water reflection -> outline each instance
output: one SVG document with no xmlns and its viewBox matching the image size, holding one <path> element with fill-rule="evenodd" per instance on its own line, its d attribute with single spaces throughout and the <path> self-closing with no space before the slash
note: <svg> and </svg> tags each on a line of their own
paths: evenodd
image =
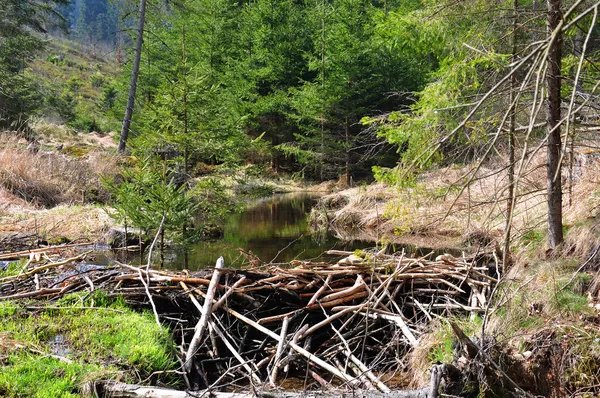
<svg viewBox="0 0 600 398">
<path fill-rule="evenodd" d="M 235 267 L 248 264 L 246 258 L 240 254 L 239 248 L 251 252 L 265 262 L 286 262 L 296 259 L 316 259 L 321 257 L 325 251 L 334 248 L 344 250 L 352 250 L 375 245 L 371 242 L 354 241 L 350 242 L 342 242 L 330 236 L 314 237 L 310 235 L 307 222 L 308 213 L 319 197 L 305 193 L 288 194 L 278 195 L 262 200 L 240 213 L 230 215 L 225 223 L 223 239 L 211 242 L 200 242 L 191 248 L 189 256 L 189 265 L 191 269 L 199 269 L 213 264 L 219 256 L 223 256 L 227 265 Z M 178 268 L 182 266 L 179 258 L 167 265 L 172 268 Z"/>
</svg>

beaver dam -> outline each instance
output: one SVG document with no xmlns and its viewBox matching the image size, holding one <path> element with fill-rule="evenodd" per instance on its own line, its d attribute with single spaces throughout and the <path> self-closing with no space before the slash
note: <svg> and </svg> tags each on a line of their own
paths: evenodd
<svg viewBox="0 0 600 398">
<path fill-rule="evenodd" d="M 86 252 L 60 261 L 48 250 L 3 255 L 2 259 L 25 257 L 29 259 L 18 272 L 0 279 L 0 300 L 42 300 L 52 303 L 68 293 L 103 291 L 110 297 L 119 296 L 136 308 L 152 309 L 157 322 L 169 324 L 175 336 L 181 366 L 177 373 L 185 380 L 188 392 L 98 380 L 86 386 L 89 394 L 96 396 L 129 397 L 133 396 L 160 397 L 200 396 L 196 391 L 226 394 L 282 395 L 281 388 L 308 389 L 327 391 L 351 391 L 368 395 L 387 393 L 403 384 L 397 379 L 406 363 L 402 359 L 419 341 L 429 322 L 435 318 L 488 311 L 488 300 L 497 280 L 492 256 L 480 255 L 456 258 L 449 255 L 412 258 L 401 253 L 388 254 L 376 250 L 359 252 L 329 251 L 329 255 L 339 256 L 336 263 L 293 261 L 285 266 L 257 265 L 244 269 L 225 268 L 221 257 L 213 269 L 193 273 L 165 271 L 119 263 L 109 266 L 91 266 L 85 262 Z M 446 392 L 461 379 L 462 370 L 450 365 L 438 365 L 432 371 L 431 384 L 417 390 L 392 392 L 396 397 L 435 397 L 442 386 Z M 477 355 L 477 344 L 470 340 L 454 325 L 457 335 L 473 360 Z"/>
</svg>

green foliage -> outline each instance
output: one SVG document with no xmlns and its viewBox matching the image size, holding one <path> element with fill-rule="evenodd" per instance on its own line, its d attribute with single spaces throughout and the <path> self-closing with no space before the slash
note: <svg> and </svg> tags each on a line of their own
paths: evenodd
<svg viewBox="0 0 600 398">
<path fill-rule="evenodd" d="M 102 131 L 102 129 L 99 125 L 95 117 L 88 114 L 78 113 L 72 121 L 66 124 L 71 128 L 84 132 Z"/>
<path fill-rule="evenodd" d="M 102 91 L 102 95 L 99 104 L 100 110 L 107 111 L 113 108 L 117 99 L 118 91 L 113 85 L 105 85 Z"/>
<path fill-rule="evenodd" d="M 576 293 L 568 289 L 560 291 L 556 294 L 552 303 L 558 311 L 563 312 L 571 316 L 575 315 L 579 315 L 587 313 L 592 314 L 593 310 L 588 306 L 589 302 L 587 296 L 579 293 Z"/>
<path fill-rule="evenodd" d="M 428 354 L 428 359 L 432 362 L 447 363 L 451 363 L 454 357 L 455 349 L 457 343 L 455 335 L 451 327 L 449 322 L 442 322 L 433 332 L 430 338 L 435 342 L 430 350 Z M 477 317 L 471 320 L 458 318 L 453 320 L 465 333 L 468 336 L 472 335 L 480 330 L 483 318 Z"/>
<path fill-rule="evenodd" d="M 183 226 L 191 223 L 198 205 L 187 190 L 185 185 L 177 185 L 172 174 L 167 174 L 166 163 L 149 156 L 141 159 L 136 159 L 133 167 L 125 168 L 122 176 L 123 180 L 119 183 L 112 181 L 105 181 L 106 185 L 112 192 L 115 210 L 114 216 L 124 224 L 138 228 L 153 236 L 158 230 L 162 222 L 164 231 L 174 239 L 185 240 L 180 234 Z"/>
<path fill-rule="evenodd" d="M 192 187 L 188 194 L 194 199 L 198 207 L 195 216 L 195 226 L 197 231 L 215 224 L 221 224 L 227 214 L 235 210 L 236 206 L 232 201 L 230 195 L 226 192 L 226 188 L 219 179 L 210 177 L 202 179 Z"/>
<path fill-rule="evenodd" d="M 530 230 L 525 232 L 521 238 L 522 244 L 528 246 L 532 249 L 535 249 L 539 247 L 543 244 L 547 234 L 545 231 L 537 230 Z"/>
<path fill-rule="evenodd" d="M 27 261 L 23 259 L 24 260 L 14 261 L 8 262 L 3 269 L 0 269 L 0 278 L 17 275 L 22 270 L 25 265 Z"/>
<path fill-rule="evenodd" d="M 396 186 L 400 188 L 414 187 L 416 183 L 415 177 L 413 173 L 409 172 L 398 167 L 391 169 L 378 166 L 372 166 L 373 175 L 378 182 L 383 182 L 389 185 Z"/>
<path fill-rule="evenodd" d="M 40 93 L 41 89 L 40 85 L 26 73 L 26 68 L 36 53 L 43 48 L 44 42 L 36 33 L 45 32 L 45 27 L 57 21 L 57 15 L 53 7 L 58 4 L 65 4 L 64 0 L 56 0 L 45 2 L 31 2 L 19 0 L 3 0 L 0 6 L 1 10 L 0 17 L 0 80 L 1 84 L 0 95 L 0 128 L 22 129 L 26 127 L 27 120 L 42 102 Z"/>
</svg>

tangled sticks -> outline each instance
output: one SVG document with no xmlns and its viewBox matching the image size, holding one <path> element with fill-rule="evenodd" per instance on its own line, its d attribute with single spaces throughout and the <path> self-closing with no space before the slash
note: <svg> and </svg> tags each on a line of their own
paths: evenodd
<svg viewBox="0 0 600 398">
<path fill-rule="evenodd" d="M 418 343 L 428 321 L 452 312 L 475 312 L 485 310 L 490 290 L 497 281 L 488 274 L 488 267 L 478 265 L 474 258 L 455 258 L 446 254 L 434 260 L 427 257 L 413 258 L 398 254 L 373 253 L 359 256 L 349 252 L 329 251 L 343 258 L 335 264 L 297 261 L 284 265 L 239 270 L 224 268 L 221 261 L 213 270 L 193 273 L 162 271 L 120 263 L 112 267 L 81 266 L 82 254 L 60 262 L 30 265 L 19 274 L 0 279 L 0 299 L 42 298 L 52 300 L 68 292 L 102 290 L 110 296 L 118 295 L 133 303 L 147 305 L 151 296 L 156 304 L 156 317 L 171 324 L 180 346 L 181 361 L 189 388 L 234 389 L 249 382 L 256 387 L 265 385 L 278 386 L 283 378 L 309 378 L 326 388 L 376 389 L 387 394 L 386 378 L 402 369 L 402 356 Z"/>
</svg>

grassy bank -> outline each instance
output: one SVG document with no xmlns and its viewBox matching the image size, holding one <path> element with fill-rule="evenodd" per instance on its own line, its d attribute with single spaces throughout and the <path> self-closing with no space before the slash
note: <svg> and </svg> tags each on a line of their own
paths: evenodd
<svg viewBox="0 0 600 398">
<path fill-rule="evenodd" d="M 4 321 L 0 324 L 0 395 L 4 397 L 77 397 L 83 383 L 101 378 L 132 382 L 173 382 L 173 378 L 169 371 L 175 368 L 174 344 L 166 327 L 156 325 L 152 314 L 136 312 L 129 308 L 120 300 L 110 300 L 100 293 L 92 296 L 72 295 L 51 304 L 42 304 L 38 302 L 1 302 L 0 315 Z"/>
</svg>

